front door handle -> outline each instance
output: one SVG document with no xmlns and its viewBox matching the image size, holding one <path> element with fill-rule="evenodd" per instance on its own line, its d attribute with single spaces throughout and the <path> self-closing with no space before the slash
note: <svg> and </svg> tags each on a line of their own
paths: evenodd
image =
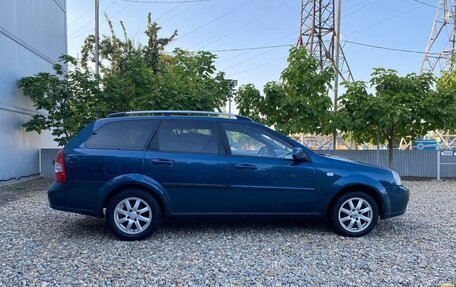
<svg viewBox="0 0 456 287">
<path fill-rule="evenodd" d="M 235 167 L 236 169 L 245 170 L 258 170 L 258 167 L 256 165 L 250 164 L 236 164 Z"/>
<path fill-rule="evenodd" d="M 156 165 L 164 165 L 171 166 L 175 163 L 173 162 L 175 161 L 161 158 L 154 158 L 156 159 L 151 159 L 151 164 Z"/>
</svg>

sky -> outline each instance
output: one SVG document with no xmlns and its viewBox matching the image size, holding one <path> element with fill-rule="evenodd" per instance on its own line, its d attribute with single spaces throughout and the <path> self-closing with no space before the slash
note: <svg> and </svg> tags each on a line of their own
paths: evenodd
<svg viewBox="0 0 456 287">
<path fill-rule="evenodd" d="M 188 50 L 205 50 L 212 51 L 243 48 L 296 44 L 299 33 L 301 0 L 212 0 L 184 3 L 153 3 L 131 2 L 123 0 L 100 0 L 100 34 L 108 34 L 108 27 L 103 14 L 107 14 L 115 24 L 116 31 L 121 34 L 119 20 L 123 21 L 130 36 L 138 41 L 145 41 L 144 31 L 147 23 L 147 14 L 151 11 L 153 20 L 161 26 L 160 36 L 165 37 L 178 30 L 178 38 L 168 46 L 167 51 L 172 51 L 176 46 Z M 426 47 L 436 11 L 437 0 L 342 0 L 341 37 L 344 51 L 355 80 L 368 81 L 374 67 L 394 68 L 402 75 L 419 71 L 424 54 L 419 53 L 410 53 L 379 49 L 353 44 L 345 41 L 355 42 L 379 46 L 424 52 Z M 237 51 L 224 51 L 214 52 L 218 57 L 216 64 L 217 69 L 225 72 L 227 78 L 238 80 L 239 85 L 253 82 L 260 91 L 266 82 L 279 79 L 281 71 L 286 67 L 289 46 L 275 48 Z M 68 48 L 69 55 L 78 56 L 84 38 L 94 30 L 94 0 L 67 0 Z M 148 2 L 179 2 L 172 0 L 133 0 Z"/>
</svg>

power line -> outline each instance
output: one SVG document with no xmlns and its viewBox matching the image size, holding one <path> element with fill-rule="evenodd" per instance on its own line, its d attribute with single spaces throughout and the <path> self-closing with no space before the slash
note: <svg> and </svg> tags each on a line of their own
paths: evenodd
<svg viewBox="0 0 456 287">
<path fill-rule="evenodd" d="M 254 0 L 247 0 L 242 4 L 234 7 L 226 12 L 222 14 L 217 16 L 204 24 L 201 25 L 188 32 L 177 38 L 177 39 L 181 39 L 203 28 L 220 19 L 236 11 L 241 9 L 251 3 Z"/>
<path fill-rule="evenodd" d="M 438 9 L 440 9 L 440 7 L 434 5 L 420 0 L 410 0 L 424 5 Z"/>
<path fill-rule="evenodd" d="M 283 57 L 283 56 L 274 60 L 252 67 L 249 68 L 236 73 L 229 75 L 232 76 L 236 76 L 252 70 L 256 70 L 257 69 L 274 63 L 285 60 L 287 59 L 288 55 L 285 57 Z"/>
<path fill-rule="evenodd" d="M 357 9 L 358 7 L 363 6 L 369 1 L 364 2 L 362 1 L 357 2 L 359 3 L 352 4 L 354 5 L 347 7 L 349 8 L 345 8 L 345 5 L 342 9 L 344 15 L 349 12 Z"/>
<path fill-rule="evenodd" d="M 198 3 L 194 3 L 194 4 L 189 6 L 182 10 L 169 17 L 165 18 L 162 22 L 161 20 L 159 24 L 162 25 L 162 24 L 167 22 L 173 19 L 179 15 L 183 13 L 188 11 L 194 7 L 195 7 L 199 4 Z M 179 5 L 181 5 L 180 3 Z"/>
<path fill-rule="evenodd" d="M 86 29 L 82 32 L 81 32 L 84 28 L 88 28 L 85 26 L 87 26 L 92 23 L 93 23 L 94 19 L 94 17 L 88 21 L 77 29 L 70 35 L 68 36 L 72 37 L 69 39 L 74 39 L 78 37 L 87 33 L 89 31 Z"/>
<path fill-rule="evenodd" d="M 85 11 L 85 12 L 75 19 L 68 24 L 69 26 L 81 19 L 84 16 L 88 13 L 92 11 L 93 9 L 91 6 L 89 9 Z M 117 0 L 113 0 L 103 9 L 106 10 L 113 5 L 116 1 Z M 87 25 L 92 21 L 94 20 L 94 18 L 93 16 L 89 22 L 79 27 L 77 31 L 78 31 L 83 27 Z"/>
<path fill-rule="evenodd" d="M 254 52 L 259 49 L 251 49 L 249 50 L 238 50 L 242 52 L 240 53 L 236 53 L 236 55 L 234 56 L 229 57 L 225 58 L 222 60 L 217 61 L 218 66 L 219 65 L 223 63 L 231 61 L 244 55 Z M 295 32 L 292 32 L 275 39 L 271 41 L 266 42 L 261 46 L 268 46 L 279 42 L 290 37 L 290 36 L 295 35 Z M 266 52 L 261 53 L 257 54 L 254 56 L 246 59 L 238 63 L 242 64 L 255 58 L 261 57 L 262 56 L 272 51 L 273 51 L 272 47 L 271 49 L 266 49 Z"/>
<path fill-rule="evenodd" d="M 94 17 L 92 18 L 91 18 L 89 22 L 88 22 L 82 26 L 77 30 L 70 35 L 71 37 L 72 35 L 71 39 L 75 39 L 79 37 L 87 34 L 92 28 L 86 29 L 82 32 L 80 33 L 76 33 L 79 32 L 83 27 L 88 25 L 92 23 L 94 21 Z M 114 17 L 123 12 L 134 4 L 135 3 L 130 3 L 125 7 L 121 7 L 123 8 L 110 15 L 108 15 L 109 19 L 110 20 L 114 19 Z M 108 22 L 108 20 L 106 19 L 101 23 L 104 24 Z M 110 5 L 104 9 L 105 14 L 106 13 L 106 9 L 109 8 Z"/>
<path fill-rule="evenodd" d="M 401 16 L 407 13 L 409 13 L 417 9 L 419 7 L 415 7 L 410 9 L 409 9 L 401 11 L 402 12 L 393 15 L 384 19 L 371 24 L 363 27 L 352 32 L 345 34 L 345 36 L 351 35 L 358 32 L 372 27 L 395 18 L 399 16 Z"/>
<path fill-rule="evenodd" d="M 200 2 L 204 2 L 213 1 L 211 0 L 192 0 L 174 1 L 156 1 L 138 0 L 123 0 L 121 1 L 128 2 L 146 3 L 149 4 L 179 4 Z"/>
<path fill-rule="evenodd" d="M 219 34 L 217 38 L 213 39 L 213 41 L 212 41 L 207 44 L 201 44 L 197 45 L 197 47 L 202 47 L 197 49 L 201 49 L 203 47 L 212 45 L 227 37 L 255 22 L 261 19 L 283 7 L 291 3 L 291 1 L 290 0 L 287 0 L 280 2 L 279 5 L 275 6 L 261 14 L 257 15 L 253 18 L 243 24 L 242 24 L 238 26 L 232 30 L 224 33 Z"/>
<path fill-rule="evenodd" d="M 182 10 L 166 18 L 162 21 L 161 20 L 159 24 L 162 25 L 170 20 L 174 19 L 174 18 L 183 13 L 186 12 L 194 7 L 198 5 L 198 4 L 196 1 L 194 4 L 189 6 Z M 169 14 L 176 9 L 182 5 L 184 5 L 181 3 L 179 4 L 178 4 L 166 12 L 158 17 L 158 18 L 154 20 L 154 22 L 158 22 L 158 20 Z M 139 35 L 139 34 L 147 29 L 147 27 L 143 28 L 141 28 L 133 33 L 131 37 L 133 37 L 133 38 Z"/>
<path fill-rule="evenodd" d="M 229 70 L 232 68 L 241 66 L 246 64 L 257 58 L 261 57 L 274 51 L 273 49 L 266 49 L 265 51 L 256 55 L 250 57 L 246 59 L 244 59 L 240 62 L 237 62 L 227 67 L 224 67 L 223 70 Z"/>
<path fill-rule="evenodd" d="M 167 15 L 182 5 L 181 3 L 180 3 L 170 9 L 158 17 L 158 18 L 152 21 L 156 22 L 160 19 Z M 147 25 L 145 28 L 141 28 L 137 30 L 133 33 L 132 33 L 131 37 L 133 38 L 140 34 L 140 33 L 145 31 L 147 29 Z M 173 16 L 174 17 L 181 13 L 178 13 Z M 192 5 L 191 7 L 193 7 Z"/>
<path fill-rule="evenodd" d="M 363 5 L 357 9 L 353 9 L 347 14 L 344 13 L 344 17 L 346 17 L 350 15 L 354 14 L 366 8 L 367 7 L 372 5 L 373 4 L 377 3 L 377 1 L 375 0 L 371 2 L 365 2 L 364 5 Z M 346 10 L 345 12 L 347 12 Z"/>
<path fill-rule="evenodd" d="M 273 48 L 291 47 L 296 45 L 294 43 L 290 43 L 288 44 L 271 45 L 263 46 L 259 46 L 239 48 L 219 49 L 211 50 L 207 50 L 207 52 L 215 53 L 226 52 L 247 51 L 254 50 L 275 49 Z M 347 40 L 341 40 L 346 43 L 373 48 L 387 50 L 400 52 L 420 54 L 424 54 L 426 52 L 424 51 L 413 50 L 407 49 L 389 47 L 371 44 L 353 41 Z M 194 52 L 198 52 L 196 51 L 191 51 Z"/>
<path fill-rule="evenodd" d="M 405 49 L 388 47 L 358 42 L 346 40 L 342 41 L 346 43 L 372 48 L 385 50 L 398 52 L 418 54 L 425 54 L 425 52 L 421 51 Z M 270 49 L 277 48 L 294 46 L 296 44 L 281 44 L 283 45 L 265 46 L 251 47 L 241 48 L 237 48 L 218 50 L 213 50 L 208 52 L 226 52 L 246 50 L 253 50 Z M 231 76 L 235 76 L 249 71 L 280 61 L 284 59 L 282 56 L 281 58 L 270 61 L 241 71 L 237 73 L 232 74 Z"/>
<path fill-rule="evenodd" d="M 259 50 L 268 49 L 277 48 L 294 46 L 294 44 L 283 44 L 279 45 L 261 46 L 252 47 L 238 48 L 224 49 L 208 50 L 208 52 L 216 53 L 223 52 L 231 52 L 240 51 Z"/>
<path fill-rule="evenodd" d="M 421 54 L 425 54 L 425 51 L 410 50 L 406 49 L 396 48 L 382 46 L 370 44 L 362 43 L 353 41 L 345 40 L 341 40 L 346 43 L 351 44 L 368 47 L 377 49 L 381 49 L 385 50 L 401 52 L 408 53 Z"/>
<path fill-rule="evenodd" d="M 69 26 L 76 22 L 92 10 L 92 7 L 89 8 L 89 9 L 84 12 L 79 16 L 73 20 L 68 24 Z"/>
</svg>

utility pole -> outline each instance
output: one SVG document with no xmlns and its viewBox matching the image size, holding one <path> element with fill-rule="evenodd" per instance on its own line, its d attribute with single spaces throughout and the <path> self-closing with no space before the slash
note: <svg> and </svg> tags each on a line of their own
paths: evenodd
<svg viewBox="0 0 456 287">
<path fill-rule="evenodd" d="M 439 0 L 439 2 L 430 35 L 421 67 L 421 73 L 425 72 L 429 72 L 433 73 L 436 72 L 454 70 L 454 67 L 452 62 L 452 58 L 455 54 L 456 44 L 456 0 Z M 444 49 L 431 51 L 436 47 L 442 47 Z"/>
<path fill-rule="evenodd" d="M 98 76 L 99 76 L 99 0 L 95 0 L 95 75 Z"/>
<path fill-rule="evenodd" d="M 339 68 L 339 63 L 340 41 L 340 34 L 341 12 L 341 0 L 338 0 L 337 7 L 336 27 L 335 34 L 335 66 Z M 335 73 L 334 86 L 334 95 L 333 104 L 334 114 L 338 113 L 337 112 L 338 98 L 339 74 L 340 73 Z M 337 131 L 334 131 L 333 136 L 333 150 L 337 150 Z"/>
<path fill-rule="evenodd" d="M 230 115 L 232 112 L 232 99 L 234 90 L 237 85 L 238 81 L 237 80 L 229 79 L 228 78 L 229 89 L 228 106 L 229 111 L 228 112 Z"/>
<path fill-rule="evenodd" d="M 331 66 L 335 69 L 336 73 L 334 81 L 334 113 L 337 112 L 337 104 L 339 80 L 348 81 L 354 81 L 353 76 L 340 43 L 341 2 L 341 0 L 337 0 L 337 19 L 334 14 L 335 8 L 335 0 L 302 0 L 301 7 L 301 12 L 300 31 L 297 43 L 297 47 L 306 47 L 309 54 L 316 57 L 321 67 Z M 337 133 L 335 133 L 332 140 L 333 148 L 336 148 Z"/>
</svg>

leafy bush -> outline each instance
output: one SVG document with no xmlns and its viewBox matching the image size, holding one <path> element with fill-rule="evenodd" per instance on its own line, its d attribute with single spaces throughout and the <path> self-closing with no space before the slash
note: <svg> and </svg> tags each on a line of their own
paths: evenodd
<svg viewBox="0 0 456 287">
<path fill-rule="evenodd" d="M 216 55 L 202 51 L 195 53 L 176 48 L 171 54 L 165 54 L 164 50 L 177 34 L 177 30 L 169 38 L 158 38 L 160 27 L 152 21 L 149 13 L 147 28 L 145 32 L 148 38 L 146 45 L 136 44 L 129 38 L 122 23 L 123 39 L 117 37 L 109 20 L 111 34 L 102 36 L 100 43 L 100 77 L 94 75 L 92 68 L 95 62 L 94 51 L 94 35 L 89 35 L 85 40 L 79 60 L 67 55 L 60 57 L 61 61 L 69 67 L 67 73 L 62 64 L 54 65 L 55 74 L 41 73 L 21 79 L 18 84 L 23 90 L 24 94 L 32 99 L 36 108 L 47 111 L 47 117 L 39 114 L 33 116 L 31 120 L 25 124 L 26 130 L 40 132 L 44 130 L 51 129 L 56 141 L 62 146 L 89 122 L 114 112 L 136 110 L 222 110 L 229 94 L 229 85 L 222 72 L 217 72 L 214 64 Z"/>
</svg>

